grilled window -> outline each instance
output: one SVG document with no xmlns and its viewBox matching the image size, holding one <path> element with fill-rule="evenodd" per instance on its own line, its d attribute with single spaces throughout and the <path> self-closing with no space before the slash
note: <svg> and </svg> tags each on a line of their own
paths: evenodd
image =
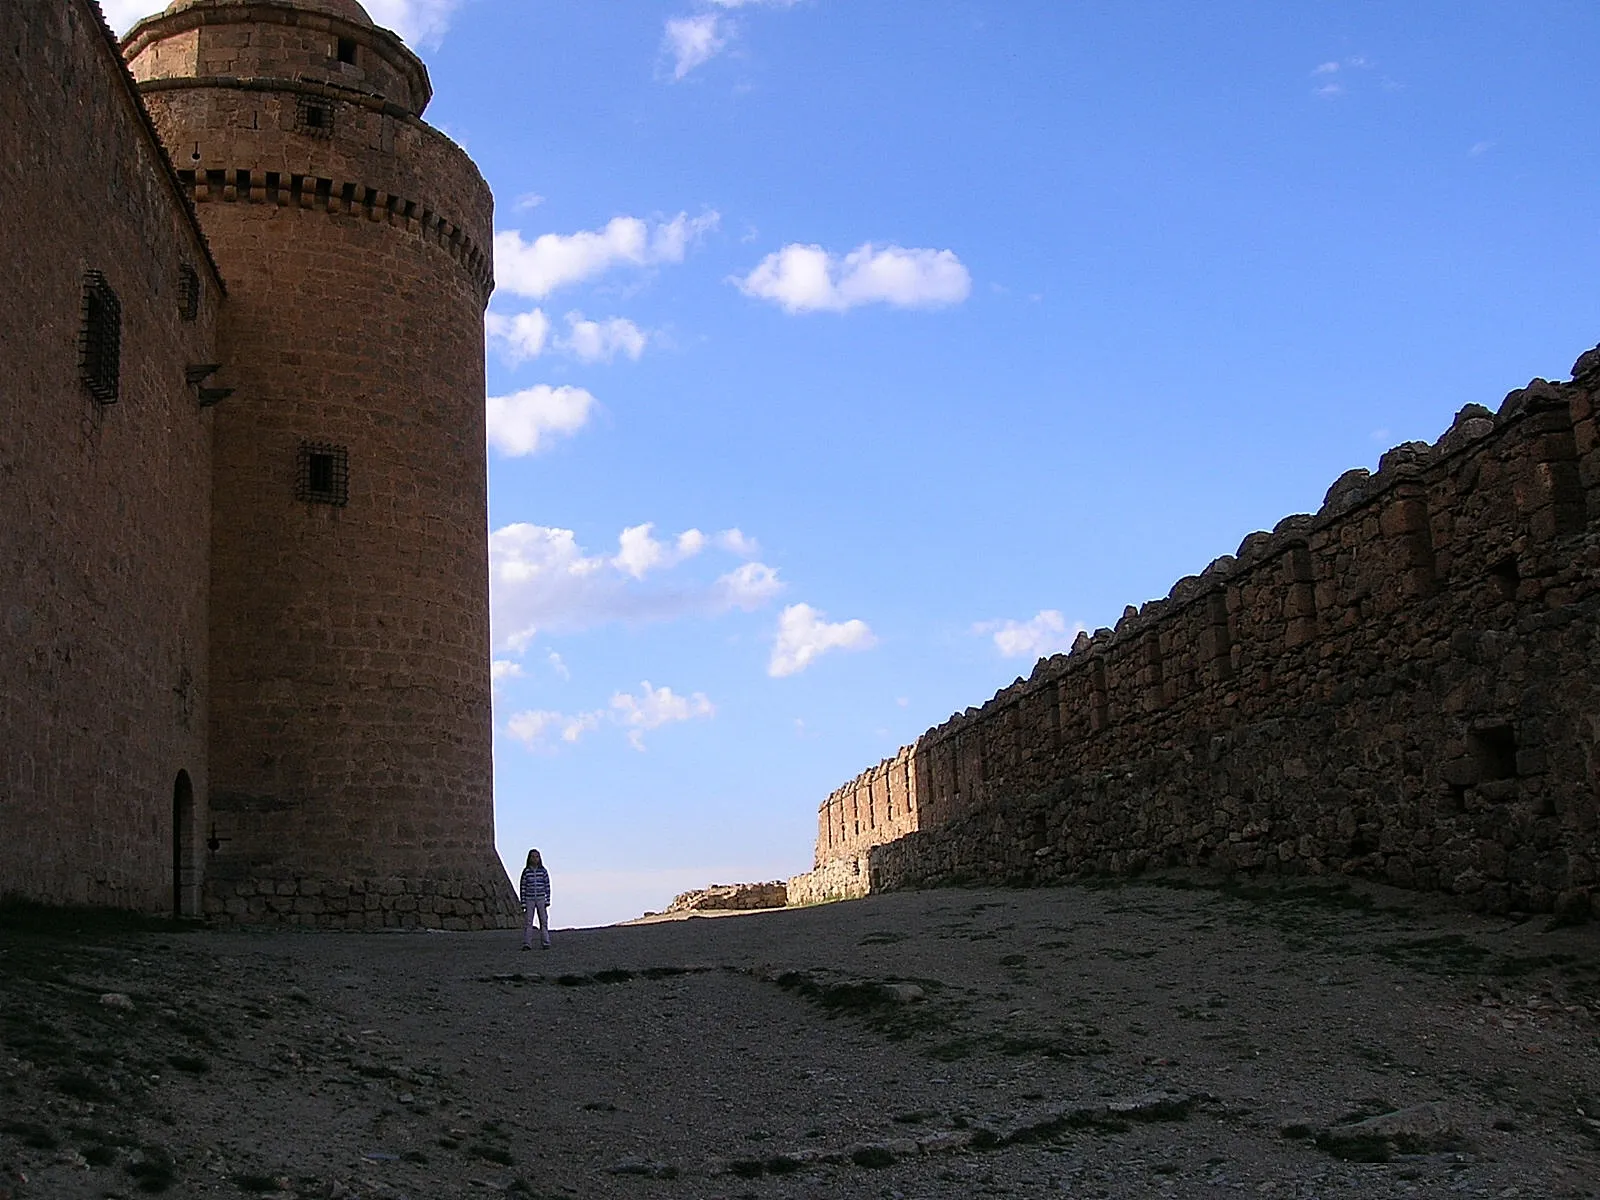
<svg viewBox="0 0 1600 1200">
<path fill-rule="evenodd" d="M 302 442 L 299 450 L 296 498 L 303 501 L 344 506 L 348 498 L 349 465 L 347 447 L 324 443 Z"/>
<path fill-rule="evenodd" d="M 100 403 L 113 403 L 119 398 L 121 317 L 119 299 L 100 271 L 92 270 L 86 272 L 83 297 L 83 318 L 80 338 L 82 378 L 91 395 Z"/>
<path fill-rule="evenodd" d="M 180 265 L 178 283 L 178 309 L 181 319 L 187 322 L 191 322 L 197 319 L 200 300 L 200 278 L 194 267 L 186 263 Z"/>
<path fill-rule="evenodd" d="M 331 137 L 334 123 L 334 110 L 331 103 L 304 96 L 297 97 L 296 124 L 300 132 L 315 137 Z"/>
</svg>

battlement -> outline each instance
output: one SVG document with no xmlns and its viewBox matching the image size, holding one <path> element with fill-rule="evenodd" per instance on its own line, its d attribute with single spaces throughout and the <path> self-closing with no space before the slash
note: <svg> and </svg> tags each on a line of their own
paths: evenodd
<svg viewBox="0 0 1600 1200">
<path fill-rule="evenodd" d="M 342 216 L 384 223 L 440 249 L 460 264 L 485 305 L 493 291 L 492 252 L 475 241 L 458 222 L 427 207 L 424 202 L 397 196 L 363 184 L 297 174 L 236 169 L 181 170 L 178 175 L 197 205 L 212 202 L 261 204 L 321 211 L 335 217 Z"/>
<path fill-rule="evenodd" d="M 1487 907 L 1585 902 L 1598 868 L 1595 837 L 1600 751 L 1586 717 L 1600 696 L 1600 657 L 1594 645 L 1600 598 L 1600 439 L 1594 414 L 1600 352 L 1580 357 L 1571 384 L 1533 383 L 1508 395 L 1497 413 L 1468 404 L 1437 443 L 1405 443 L 1383 455 L 1377 473 L 1349 471 L 1334 483 L 1318 513 L 1290 516 L 1120 620 L 1048 659 L 983 705 L 955 715 L 897 755 L 917 808 L 913 830 L 887 837 L 858 820 L 864 775 L 831 796 L 819 809 L 818 872 L 837 893 L 907 885 L 950 877 L 1057 878 L 1087 870 L 1129 870 L 1160 863 L 1356 873 L 1477 896 Z"/>
</svg>

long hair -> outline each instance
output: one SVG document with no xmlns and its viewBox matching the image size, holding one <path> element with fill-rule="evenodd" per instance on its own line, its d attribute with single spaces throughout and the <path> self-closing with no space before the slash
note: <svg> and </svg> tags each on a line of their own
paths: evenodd
<svg viewBox="0 0 1600 1200">
<path fill-rule="evenodd" d="M 543 866 L 542 857 L 538 849 L 531 849 L 528 853 L 525 869 L 529 869 Z"/>
</svg>

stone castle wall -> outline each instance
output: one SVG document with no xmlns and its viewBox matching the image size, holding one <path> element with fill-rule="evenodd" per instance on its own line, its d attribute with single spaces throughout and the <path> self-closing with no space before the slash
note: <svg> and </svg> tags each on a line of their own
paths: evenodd
<svg viewBox="0 0 1600 1200">
<path fill-rule="evenodd" d="M 202 408 L 185 367 L 216 362 L 216 320 L 223 286 L 95 6 L 80 0 L 8 0 L 0 6 L 0 54 L 31 69 L 6 69 L 0 94 L 0 208 L 8 219 L 0 325 L 0 812 L 0 891 L 40 898 L 171 912 L 176 878 L 183 909 L 193 912 L 205 834 L 211 410 Z M 119 388 L 114 403 L 94 398 L 80 376 L 86 272 L 99 270 L 121 304 Z M 190 282 L 197 288 L 190 314 L 183 303 Z"/>
<path fill-rule="evenodd" d="M 186 0 L 140 22 L 119 47 L 92 0 L 9 0 L 0 6 L 0 55 L 11 65 L 0 93 L 0 205 L 11 219 L 0 323 L 0 896 L 341 928 L 402 925 L 467 928 L 517 923 L 516 899 L 493 847 L 482 312 L 492 287 L 492 196 L 467 155 L 419 117 L 432 92 L 422 62 L 351 0 Z M 87 281 L 98 271 L 121 303 L 119 396 L 96 398 L 82 377 Z"/>
<path fill-rule="evenodd" d="M 1154 601 L 1036 667 L 1032 675 L 926 734 L 893 761 L 909 760 L 904 787 L 917 798 L 916 829 L 888 839 L 859 822 L 860 779 L 821 806 L 816 871 L 790 882 L 794 902 L 965 878 L 1027 882 L 1169 865 L 1358 875 L 1462 895 L 1486 909 L 1587 910 L 1600 862 L 1600 441 L 1596 415 L 1600 351 L 1580 358 L 1572 384 L 1535 383 L 1509 395 L 1497 414 L 1469 405 L 1437 444 L 1409 443 L 1386 453 L 1375 476 L 1358 470 L 1339 478 L 1317 515 L 1289 517 Z"/>
<path fill-rule="evenodd" d="M 212 544 L 210 809 L 220 844 L 207 865 L 205 911 L 216 918 L 345 927 L 412 924 L 464 928 L 513 923 L 519 914 L 493 845 L 482 313 L 491 287 L 492 198 L 466 154 L 412 111 L 427 100 L 425 72 L 395 37 L 333 14 L 252 6 L 197 7 L 141 22 L 125 42 L 149 108 L 179 167 L 230 289 L 221 324 L 223 382 L 236 390 L 216 416 Z M 304 446 L 341 454 L 349 475 L 338 499 L 305 495 Z M 340 40 L 355 43 L 355 63 L 338 62 Z"/>
<path fill-rule="evenodd" d="M 861 894 L 865 888 L 870 851 L 914 832 L 920 825 L 914 747 L 905 747 L 833 792 L 819 809 L 814 871 L 789 881 L 789 904 L 815 903 L 840 895 Z"/>
</svg>

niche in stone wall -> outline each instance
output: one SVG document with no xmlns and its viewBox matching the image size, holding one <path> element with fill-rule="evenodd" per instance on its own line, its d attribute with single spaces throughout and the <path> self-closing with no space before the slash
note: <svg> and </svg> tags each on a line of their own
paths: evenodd
<svg viewBox="0 0 1600 1200">
<path fill-rule="evenodd" d="M 1313 559 L 1308 546 L 1301 544 L 1290 547 L 1283 560 L 1285 639 L 1286 649 L 1301 646 L 1313 640 L 1317 632 L 1317 616 Z"/>
<path fill-rule="evenodd" d="M 1468 751 L 1476 766 L 1478 777 L 1482 782 L 1517 778 L 1517 741 L 1514 728 L 1508 723 L 1477 726 L 1467 732 Z"/>
<path fill-rule="evenodd" d="M 1206 627 L 1201 639 L 1202 654 L 1208 665 L 1211 678 L 1220 682 L 1233 677 L 1232 651 L 1232 639 L 1229 628 L 1226 592 L 1216 589 L 1205 597 Z"/>
<path fill-rule="evenodd" d="M 1499 599 L 1506 601 L 1514 600 L 1521 581 L 1516 555 L 1512 554 L 1501 559 L 1489 568 L 1489 577 Z"/>
<path fill-rule="evenodd" d="M 1102 660 L 1096 659 L 1090 665 L 1089 676 L 1090 698 L 1090 721 L 1091 731 L 1097 732 L 1105 728 L 1109 722 L 1108 684 L 1106 668 Z"/>
</svg>

